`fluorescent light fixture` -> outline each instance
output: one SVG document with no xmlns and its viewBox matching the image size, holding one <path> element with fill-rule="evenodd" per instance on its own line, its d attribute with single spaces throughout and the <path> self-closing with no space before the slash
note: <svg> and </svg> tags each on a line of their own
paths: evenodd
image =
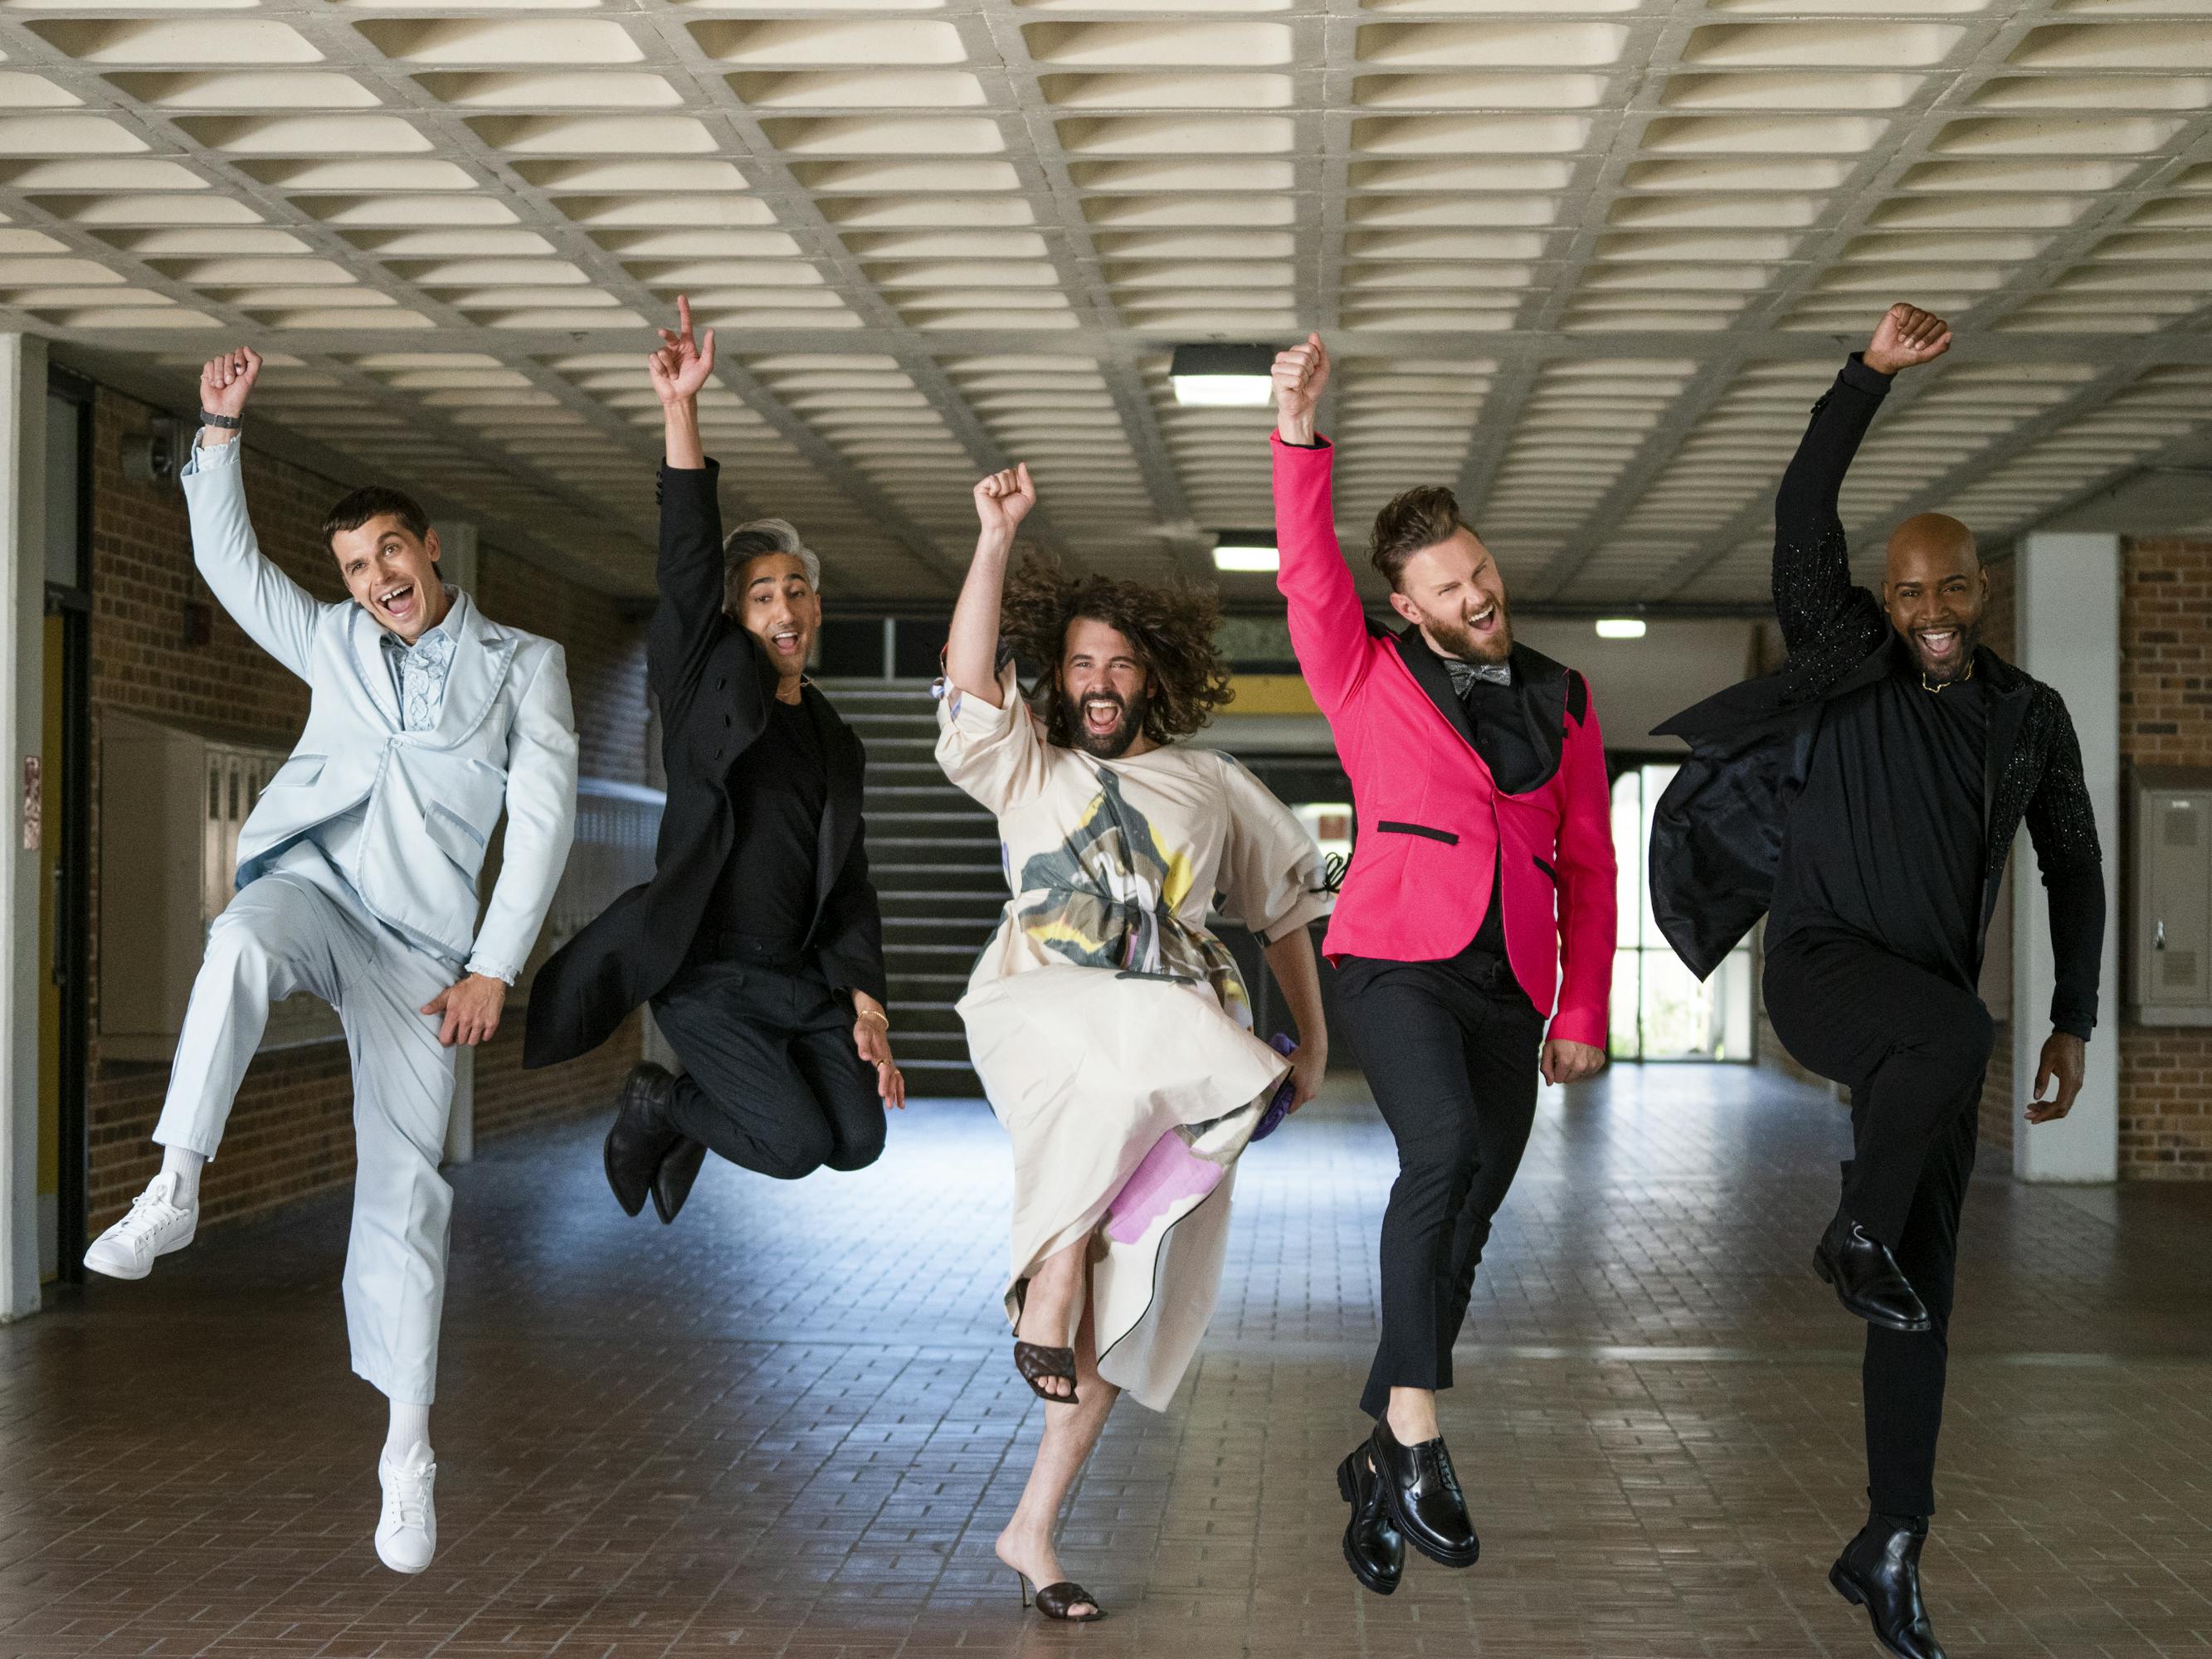
<svg viewBox="0 0 2212 1659">
<path fill-rule="evenodd" d="M 1265 344 L 1205 344 L 1177 345 L 1170 361 L 1170 382 L 1178 405 L 1206 407 L 1265 407 L 1273 400 L 1271 374 L 1275 349 Z"/>
<path fill-rule="evenodd" d="M 1644 638 L 1647 629 L 1646 623 L 1642 618 L 1629 617 L 1626 618 L 1600 618 L 1595 623 L 1596 635 L 1605 639 L 1629 640 Z"/>
<path fill-rule="evenodd" d="M 1218 531 L 1212 556 L 1215 568 L 1219 571 L 1238 573 L 1273 573 L 1279 568 L 1279 555 L 1275 535 L 1273 530 Z"/>
</svg>

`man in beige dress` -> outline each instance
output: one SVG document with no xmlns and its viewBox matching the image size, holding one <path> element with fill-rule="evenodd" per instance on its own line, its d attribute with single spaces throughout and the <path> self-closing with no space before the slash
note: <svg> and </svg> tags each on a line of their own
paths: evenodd
<svg viewBox="0 0 2212 1659">
<path fill-rule="evenodd" d="M 1039 1585 L 1038 1606 L 1049 1618 L 1101 1617 L 1095 1597 L 1061 1578 L 1052 1534 L 1059 1508 L 1122 1388 L 1154 1409 L 1164 1408 L 1194 1352 L 1218 1290 L 1235 1164 L 1287 1076 L 1294 1104 L 1311 1097 L 1326 1066 L 1326 1036 L 1310 927 L 1331 905 L 1319 850 L 1289 811 L 1229 755 L 1183 744 L 1229 695 L 1212 594 L 1066 574 L 1034 561 L 1006 584 L 1014 530 L 1036 499 L 1025 467 L 986 478 L 975 491 L 982 533 L 952 622 L 937 756 L 949 777 L 998 817 L 1012 897 L 959 1004 L 979 1077 L 1014 1146 L 1013 1262 L 1007 1295 L 1019 1372 L 1048 1405 L 1038 1460 L 1014 1520 L 997 1540 L 1000 1559 Z M 1288 1059 L 1261 1040 L 1236 963 L 1206 924 L 1218 894 L 1223 915 L 1257 933 L 1304 1041 Z M 1002 631 L 1015 656 L 1045 666 L 1033 704 L 999 660 Z"/>
</svg>

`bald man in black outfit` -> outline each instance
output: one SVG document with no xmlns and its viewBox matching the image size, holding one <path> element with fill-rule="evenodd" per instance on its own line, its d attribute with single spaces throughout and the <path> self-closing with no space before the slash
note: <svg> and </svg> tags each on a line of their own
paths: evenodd
<svg viewBox="0 0 2212 1659">
<path fill-rule="evenodd" d="M 1819 403 L 1776 500 L 1775 605 L 1790 654 L 1779 672 L 1725 691 L 1659 728 L 1688 738 L 1692 752 L 1659 804 L 1650 851 L 1655 916 L 1680 955 L 1704 976 L 1767 909 L 1765 994 L 1775 1030 L 1801 1063 L 1850 1087 L 1853 1145 L 1837 1211 L 1815 1249 L 1815 1269 L 1868 1328 L 1863 1376 L 1870 1517 L 1830 1570 L 1838 1592 L 1869 1612 L 1876 1638 L 1899 1659 L 1942 1659 L 1921 1597 L 1918 1558 L 1929 1524 L 1960 1212 L 1973 1158 L 1993 1023 L 1976 992 L 1987 928 L 2016 830 L 2026 822 L 2049 894 L 2057 980 L 2029 1121 L 2064 1117 L 2079 1091 L 2095 1013 L 2106 902 L 2097 832 L 2071 720 L 2059 695 L 1978 643 L 1988 582 L 1967 526 L 1937 514 L 1907 519 L 1890 538 L 1881 598 L 1852 584 L 1837 500 L 1846 469 L 1896 374 L 1942 356 L 1952 338 L 1941 318 L 1898 305 Z"/>
</svg>

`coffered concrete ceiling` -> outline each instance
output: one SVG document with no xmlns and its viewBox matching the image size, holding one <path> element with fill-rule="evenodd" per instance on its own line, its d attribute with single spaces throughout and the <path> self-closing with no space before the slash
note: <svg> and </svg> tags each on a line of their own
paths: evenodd
<svg viewBox="0 0 2212 1659">
<path fill-rule="evenodd" d="M 1179 409 L 1165 378 L 1179 340 L 1285 341 L 1320 327 L 1340 363 L 1331 408 L 1347 542 L 1391 492 L 1419 481 L 1456 482 L 1523 599 L 1588 605 L 1756 602 L 1764 592 L 1768 501 L 1812 398 L 1893 298 L 1943 309 L 1962 334 L 1945 363 L 1904 383 L 1854 471 L 1846 507 L 1863 553 L 1898 514 L 1940 505 L 1999 538 L 2142 475 L 2188 480 L 2212 455 L 2212 0 L 1613 0 L 1517 9 L 1494 0 L 813 0 L 776 6 L 581 0 L 0 0 L 0 327 L 34 330 L 190 407 L 190 364 L 240 338 L 271 355 L 256 421 L 466 508 L 494 535 L 628 592 L 648 592 L 657 415 L 641 358 L 680 289 L 718 331 L 723 367 L 707 405 L 732 512 L 781 513 L 825 552 L 834 596 L 941 599 L 966 562 L 976 474 L 1025 458 L 1043 487 L 1039 539 L 1075 562 L 1133 574 L 1204 573 L 1212 530 L 1268 523 L 1265 411 Z M 2212 524 L 2212 491 L 2166 489 L 2179 529 Z"/>
</svg>

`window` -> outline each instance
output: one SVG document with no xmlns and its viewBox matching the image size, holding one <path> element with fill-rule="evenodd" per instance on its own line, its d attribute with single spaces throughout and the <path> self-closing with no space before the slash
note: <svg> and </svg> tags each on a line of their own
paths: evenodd
<svg viewBox="0 0 2212 1659">
<path fill-rule="evenodd" d="M 1660 796 L 1679 768 L 1670 762 L 1631 765 L 1613 784 L 1613 832 L 1619 871 L 1619 924 L 1610 1022 L 1611 1054 L 1619 1060 L 1749 1061 L 1753 1057 L 1753 968 L 1748 940 L 1731 952 L 1709 980 L 1700 985 L 1659 933 L 1650 908 L 1647 873 L 1652 816 Z"/>
</svg>

